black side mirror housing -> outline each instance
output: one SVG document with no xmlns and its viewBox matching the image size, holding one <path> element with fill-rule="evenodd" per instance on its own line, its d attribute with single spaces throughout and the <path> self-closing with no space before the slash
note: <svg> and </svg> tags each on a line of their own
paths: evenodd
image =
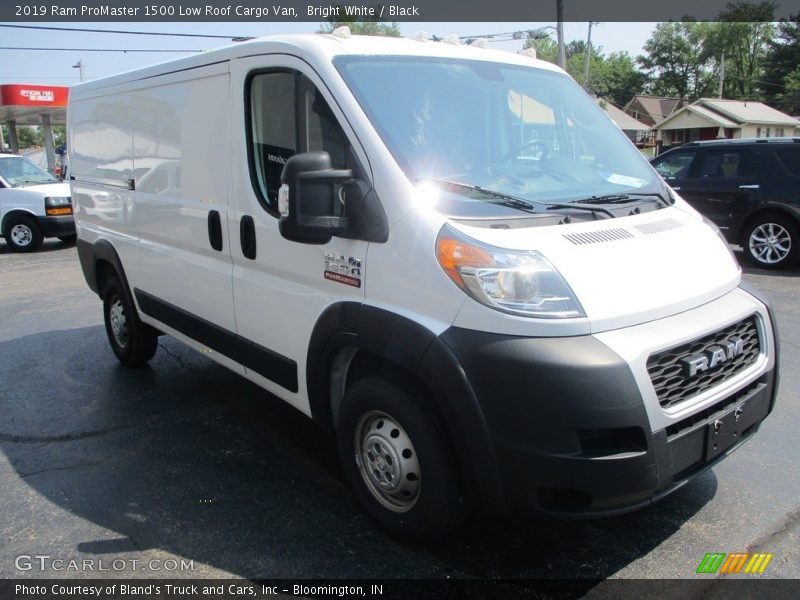
<svg viewBox="0 0 800 600">
<path fill-rule="evenodd" d="M 333 170 L 328 152 L 306 152 L 291 157 L 284 166 L 281 177 L 282 186 L 279 195 L 279 229 L 282 236 L 287 239 L 304 243 L 321 244 L 327 243 L 332 236 L 353 237 L 353 229 L 363 210 L 363 198 L 360 182 L 355 179 L 351 170 Z"/>
</svg>

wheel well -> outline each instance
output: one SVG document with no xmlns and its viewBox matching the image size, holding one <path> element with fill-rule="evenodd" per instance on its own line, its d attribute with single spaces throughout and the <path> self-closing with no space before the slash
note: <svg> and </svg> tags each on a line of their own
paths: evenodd
<svg viewBox="0 0 800 600">
<path fill-rule="evenodd" d="M 737 237 L 739 243 L 743 245 L 748 242 L 744 238 L 750 226 L 756 221 L 769 216 L 777 216 L 787 218 L 798 228 L 800 228 L 800 220 L 797 215 L 790 211 L 775 207 L 767 207 L 756 212 L 748 216 L 743 222 Z"/>
<path fill-rule="evenodd" d="M 110 277 L 117 275 L 116 270 L 110 262 L 104 259 L 99 259 L 95 266 L 95 275 L 98 292 L 102 300 L 104 290 L 107 282 Z"/>
<path fill-rule="evenodd" d="M 0 231 L 4 237 L 6 234 L 7 225 L 10 219 L 16 216 L 23 216 L 31 218 L 36 222 L 36 215 L 28 211 L 20 209 L 15 209 L 8 212 L 3 218 L 2 225 L 0 225 Z"/>
<path fill-rule="evenodd" d="M 373 352 L 352 346 L 347 346 L 340 349 L 332 359 L 329 377 L 330 387 L 330 413 L 332 421 L 331 425 L 335 428 L 339 407 L 347 391 L 356 381 L 371 375 L 377 375 L 409 384 L 419 388 L 425 394 L 425 399 L 434 417 L 443 425 L 441 412 L 432 397 L 432 393 L 418 376 L 394 362 Z M 443 432 L 448 431 L 443 427 Z"/>
</svg>

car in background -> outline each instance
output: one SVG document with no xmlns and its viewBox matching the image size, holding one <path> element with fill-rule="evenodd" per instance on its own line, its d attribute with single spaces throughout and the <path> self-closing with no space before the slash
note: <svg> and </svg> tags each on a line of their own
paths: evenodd
<svg viewBox="0 0 800 600">
<path fill-rule="evenodd" d="M 749 262 L 756 266 L 769 269 L 783 268 L 797 264 L 800 254 L 800 138 L 753 138 L 744 139 L 691 142 L 664 152 L 651 161 L 656 170 L 678 194 L 697 210 L 717 225 L 730 243 L 741 245 Z"/>
<path fill-rule="evenodd" d="M 69 185 L 60 181 L 24 157 L 10 154 L 0 154 L 0 232 L 12 250 L 20 252 L 32 252 L 40 247 L 45 237 L 56 237 L 65 242 L 74 241 L 76 234 Z"/>
</svg>

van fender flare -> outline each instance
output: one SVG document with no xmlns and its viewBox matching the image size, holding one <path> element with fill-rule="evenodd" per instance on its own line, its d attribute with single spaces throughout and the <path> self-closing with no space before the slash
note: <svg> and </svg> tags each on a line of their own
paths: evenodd
<svg viewBox="0 0 800 600">
<path fill-rule="evenodd" d="M 508 512 L 502 488 L 494 447 L 482 408 L 458 360 L 446 344 L 432 332 L 417 322 L 386 310 L 354 302 L 340 302 L 330 306 L 319 316 L 310 338 L 306 370 L 307 389 L 312 418 L 328 430 L 335 430 L 331 381 L 334 374 L 334 360 L 343 348 L 367 351 L 416 376 L 429 393 L 453 446 L 461 475 L 468 489 L 478 492 L 472 495 L 484 509 L 501 514 Z"/>
<path fill-rule="evenodd" d="M 127 294 L 132 297 L 122 263 L 113 245 L 105 239 L 101 239 L 92 244 L 79 238 L 76 245 L 83 274 L 90 289 L 102 297 L 102 291 L 98 277 L 97 266 L 102 259 L 111 264 L 116 271 Z"/>
</svg>

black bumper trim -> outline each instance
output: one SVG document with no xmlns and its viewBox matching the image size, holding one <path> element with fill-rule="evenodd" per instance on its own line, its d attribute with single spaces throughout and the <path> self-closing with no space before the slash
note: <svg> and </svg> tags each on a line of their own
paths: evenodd
<svg viewBox="0 0 800 600">
<path fill-rule="evenodd" d="M 591 335 L 566 338 L 527 338 L 451 328 L 440 336 L 456 358 L 484 416 L 507 512 L 518 514 L 542 514 L 578 517 L 610 516 L 642 508 L 683 486 L 687 480 L 716 464 L 752 435 L 771 409 L 775 372 L 768 372 L 746 390 L 718 403 L 722 412 L 733 410 L 737 404 L 753 403 L 756 408 L 741 429 L 744 438 L 714 456 L 707 456 L 705 436 L 709 424 L 722 413 L 712 410 L 679 431 L 652 431 L 641 395 L 628 363 Z"/>
<path fill-rule="evenodd" d="M 73 215 L 66 215 L 62 216 L 41 216 L 37 217 L 38 223 L 43 236 L 46 237 L 57 237 L 75 235 L 76 231 L 75 227 L 75 223 Z"/>
</svg>

